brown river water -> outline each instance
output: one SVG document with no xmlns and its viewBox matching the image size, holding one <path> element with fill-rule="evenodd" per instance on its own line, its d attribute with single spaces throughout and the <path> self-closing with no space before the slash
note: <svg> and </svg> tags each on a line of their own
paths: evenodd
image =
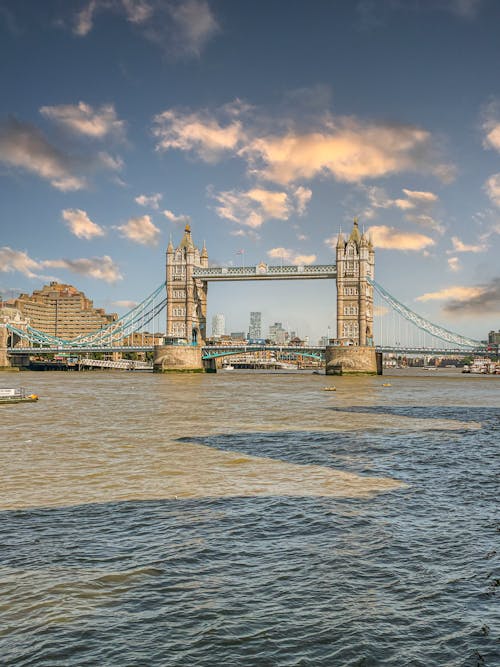
<svg viewBox="0 0 500 667">
<path fill-rule="evenodd" d="M 138 372 L 43 372 L 0 375 L 0 386 L 24 386 L 40 396 L 39 403 L 0 407 L 0 664 L 45 666 L 66 665 L 272 665 L 449 665 L 500 665 L 498 618 L 498 561 L 500 525 L 496 512 L 499 487 L 500 377 L 465 376 L 456 371 L 400 371 L 381 377 L 353 378 L 286 372 L 225 371 L 212 375 L 156 375 Z"/>
</svg>

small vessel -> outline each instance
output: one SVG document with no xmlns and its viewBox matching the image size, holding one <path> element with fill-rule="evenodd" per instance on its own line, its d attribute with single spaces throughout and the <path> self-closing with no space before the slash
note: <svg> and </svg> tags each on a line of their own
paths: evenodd
<svg viewBox="0 0 500 667">
<path fill-rule="evenodd" d="M 229 364 L 225 365 L 223 365 L 222 368 L 224 370 L 234 370 L 234 366 Z"/>
<path fill-rule="evenodd" d="M 38 395 L 32 393 L 28 394 L 27 390 L 23 387 L 18 388 L 0 388 L 0 404 L 20 403 L 27 402 L 36 402 L 38 399 Z"/>
<path fill-rule="evenodd" d="M 326 391 L 336 391 L 336 387 L 334 386 L 327 386 L 329 387 L 324 387 L 323 390 Z"/>
<path fill-rule="evenodd" d="M 382 386 L 385 387 L 390 387 L 393 385 L 390 383 L 383 383 Z"/>
</svg>

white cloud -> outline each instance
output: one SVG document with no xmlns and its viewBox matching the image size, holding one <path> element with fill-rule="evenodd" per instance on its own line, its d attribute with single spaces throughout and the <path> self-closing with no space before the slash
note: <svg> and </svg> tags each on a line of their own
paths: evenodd
<svg viewBox="0 0 500 667">
<path fill-rule="evenodd" d="M 30 278 L 47 279 L 54 280 L 54 276 L 45 276 L 38 273 L 45 268 L 65 269 L 74 273 L 110 282 L 114 282 L 123 278 L 117 266 L 109 256 L 98 257 L 89 259 L 85 258 L 75 259 L 35 260 L 31 258 L 24 252 L 14 250 L 8 247 L 2 247 L 0 251 L 0 272 L 11 272 L 18 271 Z"/>
<path fill-rule="evenodd" d="M 299 216 L 301 216 L 305 214 L 308 205 L 312 197 L 312 190 L 309 189 L 302 186 L 298 186 L 292 194 L 296 201 L 296 209 Z"/>
<path fill-rule="evenodd" d="M 444 180 L 453 178 L 453 167 L 439 162 L 432 133 L 412 125 L 364 122 L 351 117 L 334 118 L 325 114 L 313 121 L 315 126 L 305 132 L 290 128 L 286 132 L 260 131 L 258 125 L 261 120 L 254 111 L 251 117 L 246 113 L 247 109 L 238 102 L 236 115 L 230 116 L 227 105 L 215 111 L 183 112 L 171 109 L 155 116 L 153 133 L 157 140 L 157 150 L 175 150 L 190 151 L 206 162 L 214 162 L 225 156 L 238 156 L 247 161 L 249 172 L 258 178 L 282 185 L 287 185 L 319 176 L 330 176 L 339 181 L 356 183 L 405 171 L 429 172 Z M 424 193 L 408 190 L 408 201 Z M 292 122 L 286 122 L 288 128 L 294 127 Z M 244 127 L 243 116 L 247 121 Z"/>
<path fill-rule="evenodd" d="M 453 250 L 448 252 L 465 252 L 478 253 L 486 251 L 488 247 L 482 239 L 479 244 L 466 244 L 461 241 L 458 237 L 453 237 L 451 238 Z"/>
<path fill-rule="evenodd" d="M 313 263 L 316 259 L 316 255 L 313 254 L 309 255 L 302 255 L 293 250 L 282 247 L 276 247 L 267 251 L 267 256 L 273 259 L 278 259 L 283 262 L 288 262 L 294 265 L 308 265 Z"/>
<path fill-rule="evenodd" d="M 175 47 L 180 54 L 193 55 L 199 55 L 207 43 L 218 31 L 219 27 L 215 18 L 212 13 L 206 0 L 183 0 L 180 4 L 169 3 L 168 8 L 174 24 L 172 34 L 175 41 Z"/>
<path fill-rule="evenodd" d="M 163 211 L 163 215 L 169 220 L 174 223 L 182 224 L 186 224 L 190 223 L 191 219 L 189 215 L 181 214 L 182 215 L 177 215 L 170 210 L 167 209 Z"/>
<path fill-rule="evenodd" d="M 125 129 L 125 122 L 118 119 L 113 104 L 102 105 L 99 109 L 94 110 L 90 105 L 81 101 L 76 105 L 44 106 L 40 108 L 40 113 L 45 117 L 61 125 L 75 133 L 89 138 L 98 139 L 102 139 L 109 135 L 122 136 Z"/>
<path fill-rule="evenodd" d="M 89 240 L 96 237 L 104 236 L 105 232 L 102 227 L 90 220 L 87 213 L 80 209 L 64 209 L 62 212 L 62 217 L 67 223 L 72 233 L 79 238 L 81 238 Z"/>
<path fill-rule="evenodd" d="M 161 232 L 159 228 L 154 225 L 149 215 L 144 215 L 142 216 L 134 217 L 130 218 L 126 224 L 116 227 L 120 232 L 123 237 L 140 244 L 147 245 L 157 245 Z"/>
<path fill-rule="evenodd" d="M 307 204 L 312 194 L 309 189 L 301 187 L 294 189 L 290 192 L 269 190 L 264 188 L 256 187 L 246 191 L 239 191 L 235 190 L 217 193 L 213 195 L 218 204 L 215 210 L 219 217 L 252 228 L 257 228 L 270 219 L 287 220 L 295 213 L 303 216 Z"/>
<path fill-rule="evenodd" d="M 140 195 L 135 198 L 135 202 L 140 205 L 145 207 L 149 207 L 158 210 L 159 208 L 159 204 L 162 198 L 162 194 L 156 193 L 152 195 Z"/>
<path fill-rule="evenodd" d="M 119 308 L 123 308 L 132 309 L 138 305 L 138 301 L 128 300 L 119 300 L 112 302 L 112 304 L 111 305 Z"/>
<path fill-rule="evenodd" d="M 26 252 L 14 250 L 7 246 L 5 246 L 0 248 L 0 272 L 19 272 L 30 278 L 35 278 L 39 277 L 38 272 L 43 268 L 41 263 L 29 257 Z"/>
<path fill-rule="evenodd" d="M 416 298 L 415 300 L 421 302 L 433 301 L 434 300 L 440 301 L 449 299 L 453 299 L 459 301 L 466 301 L 472 298 L 475 298 L 484 292 L 484 287 L 464 286 L 451 286 L 453 287 L 444 288 L 435 292 L 426 293 Z"/>
<path fill-rule="evenodd" d="M 69 191 L 83 189 L 86 185 L 86 180 L 75 173 L 77 165 L 75 160 L 64 154 L 48 142 L 38 129 L 26 123 L 22 123 L 13 118 L 7 120 L 0 124 L 0 161 L 8 165 L 20 168 L 35 174 L 41 178 L 49 181 L 53 187 L 62 191 Z"/>
<path fill-rule="evenodd" d="M 449 269 L 453 272 L 457 272 L 460 271 L 461 267 L 460 262 L 458 257 L 449 257 L 447 261 Z"/>
<path fill-rule="evenodd" d="M 486 182 L 484 187 L 488 196 L 493 204 L 500 207 L 500 172 L 491 176 Z"/>
<path fill-rule="evenodd" d="M 369 202 L 369 206 L 362 214 L 364 218 L 371 219 L 375 217 L 377 209 L 383 209 L 396 208 L 404 212 L 404 218 L 409 221 L 424 227 L 443 233 L 444 229 L 442 225 L 432 217 L 431 213 L 433 205 L 438 201 L 438 196 L 434 193 L 427 191 L 417 191 L 404 188 L 402 190 L 404 197 L 396 198 L 390 198 L 383 188 L 377 186 L 365 187 Z"/>
<path fill-rule="evenodd" d="M 173 55 L 182 56 L 198 56 L 209 41 L 219 30 L 218 24 L 206 0 L 183 0 L 179 3 L 175 0 L 90 0 L 73 18 L 73 34 L 84 38 L 93 28 L 96 17 L 99 12 L 111 11 L 134 25 L 145 38 L 162 47 Z"/>
<path fill-rule="evenodd" d="M 174 149 L 194 152 L 203 160 L 210 163 L 216 162 L 225 154 L 236 151 L 244 137 L 244 133 L 241 122 L 232 118 L 224 124 L 204 112 L 199 113 L 183 114 L 170 109 L 154 117 L 153 135 L 159 140 L 155 149 L 163 151 Z"/>
<path fill-rule="evenodd" d="M 90 258 L 83 258 L 71 260 L 67 259 L 51 260 L 46 260 L 42 262 L 43 266 L 54 268 L 65 269 L 77 274 L 111 283 L 124 279 L 118 268 L 110 256 L 105 255 L 102 257 Z"/>
<path fill-rule="evenodd" d="M 368 229 L 371 236 L 375 247 L 386 249 L 422 251 L 428 247 L 435 245 L 435 241 L 428 236 L 419 233 L 405 232 L 389 226 L 373 226 Z"/>
</svg>

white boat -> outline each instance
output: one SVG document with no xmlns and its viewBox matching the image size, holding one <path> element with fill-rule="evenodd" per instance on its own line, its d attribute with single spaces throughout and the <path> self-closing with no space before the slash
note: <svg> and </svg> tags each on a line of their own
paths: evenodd
<svg viewBox="0 0 500 667">
<path fill-rule="evenodd" d="M 224 370 L 234 370 L 234 366 L 229 364 L 227 365 L 223 365 L 222 368 Z"/>
<path fill-rule="evenodd" d="M 38 400 L 38 396 L 32 393 L 28 394 L 27 390 L 23 387 L 18 388 L 0 388 L 0 404 L 9 404 L 27 402 L 35 402 Z"/>
</svg>

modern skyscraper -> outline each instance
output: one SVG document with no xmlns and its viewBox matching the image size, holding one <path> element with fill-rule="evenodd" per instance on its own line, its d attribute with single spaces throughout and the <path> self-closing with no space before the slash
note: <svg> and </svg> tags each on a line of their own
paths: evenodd
<svg viewBox="0 0 500 667">
<path fill-rule="evenodd" d="M 212 321 L 212 337 L 219 337 L 225 335 L 225 317 L 223 313 L 218 313 L 213 316 Z"/>
<path fill-rule="evenodd" d="M 250 321 L 248 335 L 248 339 L 260 339 L 262 336 L 262 324 L 261 322 L 262 316 L 261 312 L 250 312 Z"/>
<path fill-rule="evenodd" d="M 288 332 L 283 327 L 281 322 L 276 322 L 269 327 L 269 337 L 271 341 L 278 345 L 284 345 L 288 338 Z"/>
</svg>

